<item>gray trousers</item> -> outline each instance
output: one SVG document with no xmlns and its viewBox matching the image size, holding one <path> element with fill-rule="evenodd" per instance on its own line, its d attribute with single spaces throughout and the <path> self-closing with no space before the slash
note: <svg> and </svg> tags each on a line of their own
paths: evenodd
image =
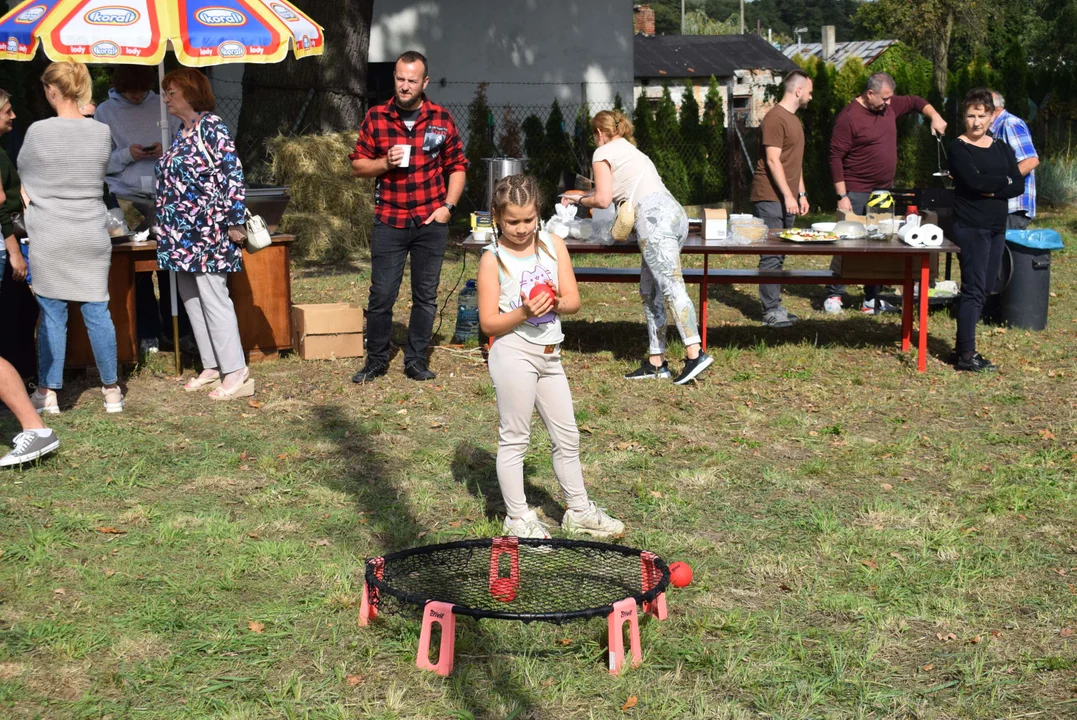
<svg viewBox="0 0 1077 720">
<path fill-rule="evenodd" d="M 870 196 L 869 192 L 848 192 L 848 197 L 851 203 L 853 213 L 863 217 L 866 213 L 867 202 Z M 826 293 L 827 297 L 843 295 L 846 289 L 845 285 L 832 284 L 826 286 Z M 881 286 L 877 285 L 864 286 L 864 300 L 873 300 Z M 841 256 L 834 255 L 830 268 L 834 272 L 840 272 Z"/>
<path fill-rule="evenodd" d="M 794 227 L 795 216 L 785 212 L 782 202 L 772 201 L 759 201 L 754 203 L 754 216 L 763 219 L 767 229 L 785 229 Z M 764 315 L 768 312 L 781 307 L 781 284 L 759 284 L 759 294 Z M 758 270 L 763 271 L 783 270 L 785 255 L 761 255 L 759 261 Z"/>
<path fill-rule="evenodd" d="M 246 365 L 235 310 L 228 291 L 226 273 L 177 272 L 177 290 L 188 315 L 204 369 L 217 369 L 223 375 L 243 369 Z"/>
</svg>

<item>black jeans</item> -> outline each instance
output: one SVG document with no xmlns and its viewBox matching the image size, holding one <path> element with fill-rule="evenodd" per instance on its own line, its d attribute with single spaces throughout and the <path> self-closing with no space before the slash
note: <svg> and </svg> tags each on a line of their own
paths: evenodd
<svg viewBox="0 0 1077 720">
<path fill-rule="evenodd" d="M 956 350 L 959 354 L 975 351 L 975 332 L 987 294 L 990 290 L 988 283 L 993 285 L 999 274 L 1005 242 L 1005 231 L 968 227 L 955 220 L 953 224 L 954 241 L 961 249 L 959 256 L 961 276 L 961 287 L 957 310 L 957 325 Z"/>
<path fill-rule="evenodd" d="M 416 360 L 425 360 L 431 337 L 436 310 L 438 286 L 448 238 L 448 224 L 433 222 L 427 225 L 412 221 L 406 228 L 394 228 L 375 220 L 371 240 L 372 274 L 367 313 L 367 341 L 368 363 L 388 365 L 392 329 L 392 311 L 398 295 L 406 260 L 410 254 L 412 302 L 404 360 L 406 367 Z"/>
<path fill-rule="evenodd" d="M 851 204 L 853 213 L 863 217 L 866 213 L 867 202 L 871 196 L 869 192 L 847 192 Z M 826 297 L 842 296 L 846 289 L 845 285 L 834 284 L 826 286 Z M 864 290 L 864 300 L 869 301 L 874 299 L 881 287 L 880 285 L 865 285 Z M 831 265 L 831 271 L 840 272 L 841 256 L 834 256 Z"/>
<path fill-rule="evenodd" d="M 756 201 L 754 205 L 754 216 L 763 219 L 767 229 L 785 229 L 794 227 L 795 216 L 787 213 L 782 202 L 768 201 Z M 764 315 L 769 311 L 776 310 L 781 307 L 781 284 L 759 284 L 759 294 Z M 785 255 L 761 255 L 758 267 L 760 271 L 783 270 Z"/>
</svg>

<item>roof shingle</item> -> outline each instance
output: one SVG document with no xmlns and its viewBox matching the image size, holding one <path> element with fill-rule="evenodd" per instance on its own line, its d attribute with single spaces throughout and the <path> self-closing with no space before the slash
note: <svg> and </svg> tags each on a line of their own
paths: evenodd
<svg viewBox="0 0 1077 720">
<path fill-rule="evenodd" d="M 673 78 L 696 77 L 731 77 L 736 70 L 757 69 L 777 70 L 783 72 L 798 69 L 797 65 L 756 34 L 715 36 L 690 36 L 670 35 L 650 37 L 637 34 L 634 39 L 634 77 L 639 78 L 669 77 Z"/>
</svg>

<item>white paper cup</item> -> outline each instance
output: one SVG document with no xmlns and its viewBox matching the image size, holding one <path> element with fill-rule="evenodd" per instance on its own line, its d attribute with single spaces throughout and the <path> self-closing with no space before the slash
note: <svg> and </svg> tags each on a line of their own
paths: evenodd
<svg viewBox="0 0 1077 720">
<path fill-rule="evenodd" d="M 410 167 L 410 159 L 412 146 L 407 144 L 402 144 L 394 147 L 401 149 L 402 155 L 398 167 Z"/>
<path fill-rule="evenodd" d="M 148 194 L 154 194 L 155 190 L 155 178 L 150 176 L 142 176 L 140 179 L 142 191 Z"/>
</svg>

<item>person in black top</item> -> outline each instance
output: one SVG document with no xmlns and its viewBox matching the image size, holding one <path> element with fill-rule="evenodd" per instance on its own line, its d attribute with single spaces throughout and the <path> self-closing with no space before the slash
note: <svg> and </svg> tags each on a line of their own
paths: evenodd
<svg viewBox="0 0 1077 720">
<path fill-rule="evenodd" d="M 955 197 L 953 230 L 955 243 L 960 247 L 961 289 L 957 313 L 955 368 L 960 371 L 993 371 L 997 367 L 977 352 L 975 346 L 975 332 L 987 292 L 999 273 L 1005 241 L 1009 198 L 1023 194 L 1024 184 L 1013 150 L 1006 143 L 987 135 L 994 107 L 991 92 L 983 87 L 969 90 L 961 106 L 965 132 L 951 143 L 949 158 L 950 173 L 955 183 Z"/>
</svg>

